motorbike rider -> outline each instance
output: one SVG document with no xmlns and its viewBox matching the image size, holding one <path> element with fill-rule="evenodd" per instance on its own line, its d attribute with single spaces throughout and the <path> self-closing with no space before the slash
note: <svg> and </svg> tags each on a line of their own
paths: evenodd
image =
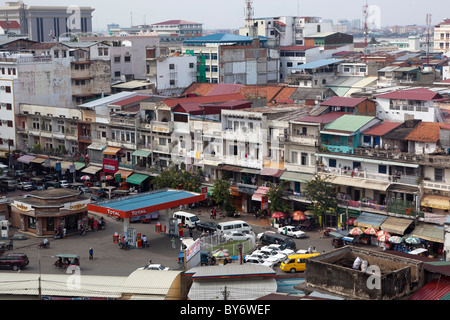
<svg viewBox="0 0 450 320">
<path fill-rule="evenodd" d="M 46 237 L 42 242 L 42 246 L 45 247 L 49 245 L 49 241 Z"/>
<path fill-rule="evenodd" d="M 142 243 L 144 247 L 148 245 L 147 239 L 145 234 L 144 236 L 143 234 L 142 239 Z"/>
</svg>

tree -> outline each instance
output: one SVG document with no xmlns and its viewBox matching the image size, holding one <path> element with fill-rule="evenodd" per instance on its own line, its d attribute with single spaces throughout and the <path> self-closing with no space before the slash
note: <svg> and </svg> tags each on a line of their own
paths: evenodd
<svg viewBox="0 0 450 320">
<path fill-rule="evenodd" d="M 214 182 L 212 197 L 216 204 L 220 207 L 226 212 L 227 216 L 231 216 L 235 213 L 235 209 L 233 205 L 231 196 L 230 191 L 230 183 L 228 180 L 218 179 Z"/>
<path fill-rule="evenodd" d="M 292 209 L 286 202 L 283 198 L 285 192 L 286 186 L 286 182 L 284 181 L 282 182 L 276 186 L 275 185 L 271 183 L 269 187 L 269 189 L 266 195 L 268 199 L 270 204 L 269 207 L 272 213 L 273 212 L 281 212 L 289 214 L 292 212 Z"/>
<path fill-rule="evenodd" d="M 156 176 L 153 181 L 159 188 L 166 188 L 179 189 L 188 191 L 199 192 L 200 190 L 200 175 L 184 170 L 179 170 L 178 171 L 176 167 L 172 167 L 163 171 L 162 171 L 160 175 Z"/>
<path fill-rule="evenodd" d="M 332 185 L 328 182 L 329 176 L 323 177 L 317 173 L 312 180 L 308 183 L 305 190 L 305 194 L 308 199 L 313 203 L 313 207 L 308 208 L 312 210 L 315 216 L 322 216 L 322 226 L 324 226 L 324 218 L 327 213 L 328 212 L 332 211 L 336 212 L 337 206 L 337 202 L 336 193 Z"/>
</svg>

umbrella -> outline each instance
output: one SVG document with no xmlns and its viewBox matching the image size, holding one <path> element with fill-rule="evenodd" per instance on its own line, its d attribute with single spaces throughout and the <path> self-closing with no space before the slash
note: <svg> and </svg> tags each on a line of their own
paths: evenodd
<svg viewBox="0 0 450 320">
<path fill-rule="evenodd" d="M 348 225 L 353 225 L 355 220 L 357 219 L 354 218 L 349 218 L 347 222 Z"/>
<path fill-rule="evenodd" d="M 381 242 L 388 242 L 390 238 L 390 235 L 388 234 L 381 234 L 381 235 L 377 237 L 377 240 Z"/>
<path fill-rule="evenodd" d="M 105 180 L 110 180 L 114 179 L 114 177 L 110 175 L 107 175 L 105 178 Z"/>
<path fill-rule="evenodd" d="M 419 238 L 411 236 L 412 235 L 409 235 L 405 237 L 404 241 L 409 244 L 420 244 L 421 242 Z"/>
<path fill-rule="evenodd" d="M 377 232 L 377 230 L 372 227 L 367 228 L 364 232 L 366 234 L 371 235 L 375 235 Z"/>
<path fill-rule="evenodd" d="M 398 244 L 399 244 L 403 241 L 402 237 L 397 236 L 393 236 L 391 237 L 390 237 L 388 241 L 391 243 Z"/>
<path fill-rule="evenodd" d="M 389 235 L 389 233 L 387 231 L 383 230 L 379 230 L 376 234 L 377 237 L 383 235 Z"/>
<path fill-rule="evenodd" d="M 272 214 L 272 218 L 285 218 L 286 216 L 286 214 L 282 212 L 275 212 Z"/>
<path fill-rule="evenodd" d="M 352 229 L 349 232 L 350 234 L 354 236 L 363 234 L 363 232 L 360 228 L 356 227 Z"/>
<path fill-rule="evenodd" d="M 83 176 L 79 179 L 84 180 L 89 180 L 92 178 L 90 176 L 86 175 Z"/>
<path fill-rule="evenodd" d="M 296 221 L 300 221 L 307 220 L 307 218 L 305 214 L 301 211 L 296 211 L 292 213 L 292 219 Z"/>
<path fill-rule="evenodd" d="M 222 258 L 226 257 L 230 255 L 229 253 L 223 250 L 218 250 L 214 252 L 213 253 L 212 255 L 217 258 Z"/>
</svg>

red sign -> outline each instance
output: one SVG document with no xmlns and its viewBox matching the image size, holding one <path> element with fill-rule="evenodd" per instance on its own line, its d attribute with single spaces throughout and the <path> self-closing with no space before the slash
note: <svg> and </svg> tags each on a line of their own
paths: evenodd
<svg viewBox="0 0 450 320">
<path fill-rule="evenodd" d="M 207 187 L 202 187 L 201 190 L 201 194 L 207 194 Z"/>
<path fill-rule="evenodd" d="M 268 207 L 268 197 L 264 196 L 262 196 L 261 199 L 261 210 L 263 210 L 268 209 L 269 205 Z"/>
<path fill-rule="evenodd" d="M 118 170 L 118 161 L 113 159 L 108 159 L 104 158 L 103 161 L 103 171 L 107 173 L 111 173 L 113 174 L 117 172 Z"/>
</svg>

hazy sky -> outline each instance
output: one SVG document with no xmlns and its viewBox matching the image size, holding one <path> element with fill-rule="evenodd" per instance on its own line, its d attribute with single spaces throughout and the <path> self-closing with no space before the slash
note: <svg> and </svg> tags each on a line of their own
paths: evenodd
<svg viewBox="0 0 450 320">
<path fill-rule="evenodd" d="M 235 29 L 244 26 L 244 14 L 245 0 L 109 0 L 22 0 L 26 5 L 72 5 L 89 6 L 94 8 L 93 17 L 93 30 L 105 30 L 108 23 L 118 23 L 122 27 L 129 27 L 132 21 L 133 25 L 146 23 L 151 24 L 174 19 L 178 19 L 202 23 L 204 29 L 230 28 Z M 363 20 L 362 8 L 367 0 L 348 0 L 342 1 L 332 0 L 254 0 L 254 17 L 290 16 L 316 16 L 336 21 L 342 18 L 350 20 L 359 19 Z M 432 24 L 437 24 L 446 18 L 450 18 L 450 0 L 369 0 L 367 4 L 378 6 L 380 10 L 381 26 L 414 24 L 425 25 L 427 12 L 432 14 Z"/>
</svg>

